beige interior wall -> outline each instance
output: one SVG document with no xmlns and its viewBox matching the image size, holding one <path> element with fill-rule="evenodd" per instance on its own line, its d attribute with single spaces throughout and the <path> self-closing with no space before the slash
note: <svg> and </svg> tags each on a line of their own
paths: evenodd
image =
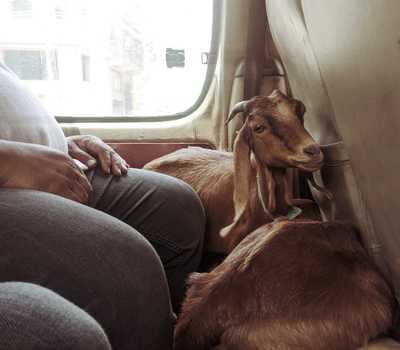
<svg viewBox="0 0 400 350">
<path fill-rule="evenodd" d="M 400 22 L 400 0 L 336 0 L 326 1 L 304 0 L 266 0 L 268 16 L 273 36 L 286 69 L 294 96 L 303 100 L 307 107 L 306 123 L 311 132 L 323 146 L 325 164 L 321 172 L 321 179 L 334 194 L 338 217 L 350 220 L 360 228 L 371 254 L 399 291 L 400 283 L 400 196 L 400 159 L 399 155 L 400 143 L 400 51 L 399 44 Z M 364 349 L 398 349 L 400 345 L 391 340 L 387 339 L 368 344 Z M 317 197 L 319 204 L 327 210 L 329 205 Z"/>
<path fill-rule="evenodd" d="M 220 31 L 220 45 L 218 53 L 218 63 L 212 83 L 205 99 L 199 108 L 190 115 L 180 120 L 164 122 L 132 123 L 83 123 L 63 124 L 64 129 L 71 133 L 92 134 L 108 140 L 133 140 L 146 142 L 169 141 L 206 141 L 214 144 L 217 148 L 226 149 L 228 145 L 227 132 L 224 121 L 229 111 L 235 72 L 245 55 L 249 5 L 250 0 L 218 0 L 222 8 L 222 21 Z M 240 95 L 241 88 L 236 86 L 235 95 Z"/>
<path fill-rule="evenodd" d="M 228 110 L 231 110 L 235 104 L 243 100 L 244 92 L 244 58 L 237 67 L 235 72 L 230 99 L 229 106 Z M 238 130 L 244 121 L 240 118 L 234 118 L 224 129 L 225 143 L 224 148 L 231 151 L 233 150 L 233 143 L 235 138 L 237 134 L 237 130 Z"/>
<path fill-rule="evenodd" d="M 355 172 L 357 165 L 349 151 L 349 147 L 356 139 L 348 139 L 343 142 L 341 132 L 338 127 L 339 118 L 329 91 L 327 77 L 324 73 L 316 48 L 310 37 L 311 26 L 304 14 L 302 0 L 266 0 L 267 12 L 272 34 L 286 69 L 293 94 L 304 102 L 307 108 L 305 119 L 306 126 L 322 146 L 325 157 L 325 163 L 320 175 L 316 176 L 319 183 L 324 185 L 333 192 L 337 218 L 352 221 L 360 229 L 369 250 L 383 271 L 388 272 L 386 263 L 381 254 L 382 248 L 380 234 L 374 225 L 374 221 L 370 214 L 373 208 L 367 205 L 365 193 L 358 184 L 360 180 Z M 319 24 L 315 31 L 321 34 L 320 39 L 324 44 L 343 48 L 342 42 L 346 42 L 348 34 L 355 29 L 350 26 L 343 32 L 340 39 L 334 36 L 342 29 L 342 16 L 338 14 L 348 10 L 349 4 L 342 1 L 337 13 L 325 11 L 326 19 L 319 18 Z M 314 195 L 324 215 L 328 218 L 330 213 L 331 203 L 325 197 L 314 191 Z M 338 48 L 331 51 L 328 58 L 330 64 L 346 65 L 349 61 L 343 61 Z M 337 81 L 337 88 L 344 90 L 348 88 L 350 80 L 354 79 L 352 75 L 342 76 L 341 81 Z M 309 1 L 307 5 L 311 8 L 327 8 L 327 3 Z M 358 126 L 354 125 L 345 131 L 356 134 L 361 131 Z M 364 1 L 351 1 L 352 6 L 363 8 Z M 329 6 L 336 6 L 338 1 L 329 2 Z M 343 100 L 344 108 L 346 108 L 346 100 Z M 334 69 L 331 73 L 336 74 Z M 365 40 L 369 39 L 367 34 Z M 348 91 L 349 97 L 352 93 Z"/>
<path fill-rule="evenodd" d="M 288 79 L 293 93 L 295 97 L 303 101 L 307 108 L 307 113 L 305 119 L 305 124 L 307 128 L 312 134 L 315 139 L 321 144 L 329 144 L 338 141 L 340 138 L 336 131 L 333 112 L 330 100 L 326 92 L 326 88 L 320 74 L 319 67 L 310 44 L 306 26 L 302 15 L 301 0 L 274 0 L 272 1 L 266 1 L 268 18 L 270 25 L 273 38 L 276 46 L 280 54 L 288 74 Z"/>
<path fill-rule="evenodd" d="M 347 149 L 359 188 L 376 232 L 382 242 L 393 284 L 400 290 L 400 164 L 400 49 L 399 44 L 400 22 L 400 1 L 396 0 L 379 1 L 375 0 L 338 0 L 326 2 L 316 2 L 312 0 L 302 0 L 304 14 L 313 49 L 318 60 L 321 72 L 333 107 L 337 125 Z"/>
</svg>

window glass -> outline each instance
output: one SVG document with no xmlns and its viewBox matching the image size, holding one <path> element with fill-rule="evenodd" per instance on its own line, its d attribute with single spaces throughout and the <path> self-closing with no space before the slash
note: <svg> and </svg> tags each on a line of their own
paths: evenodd
<svg viewBox="0 0 400 350">
<path fill-rule="evenodd" d="M 50 59 L 52 72 L 53 78 L 54 80 L 58 80 L 59 78 L 58 58 L 58 53 L 56 50 L 52 50 L 51 52 L 50 50 Z"/>
<path fill-rule="evenodd" d="M 32 1 L 30 0 L 12 0 L 11 3 L 11 8 L 12 14 L 15 19 L 22 19 L 31 18 L 32 16 Z"/>
<path fill-rule="evenodd" d="M 156 116 L 180 113 L 192 107 L 199 97 L 205 81 L 207 69 L 207 54 L 211 45 L 213 0 L 37 0 L 0 0 L 0 58 L 18 75 L 27 82 L 53 113 L 60 116 Z"/>
<path fill-rule="evenodd" d="M 5 64 L 18 75 L 21 79 L 26 80 L 42 80 L 47 79 L 47 75 L 46 54 L 44 51 L 20 50 L 3 50 L 3 59 Z"/>
<path fill-rule="evenodd" d="M 83 81 L 84 81 L 88 82 L 90 78 L 90 56 L 86 55 L 82 55 L 82 75 Z"/>
<path fill-rule="evenodd" d="M 54 8 L 55 18 L 59 20 L 61 20 L 65 19 L 66 1 L 67 0 L 54 0 Z"/>
</svg>

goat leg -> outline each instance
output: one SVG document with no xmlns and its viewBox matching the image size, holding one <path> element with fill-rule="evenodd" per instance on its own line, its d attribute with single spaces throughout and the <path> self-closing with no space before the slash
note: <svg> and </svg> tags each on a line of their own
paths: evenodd
<svg viewBox="0 0 400 350">
<path fill-rule="evenodd" d="M 188 280 L 189 287 L 186 298 L 182 307 L 182 311 L 177 323 L 174 336 L 174 350 L 208 350 L 219 343 L 220 331 L 220 327 L 217 315 L 217 308 L 213 303 L 208 301 L 209 296 L 207 292 L 210 284 L 212 284 L 212 279 L 218 276 L 209 273 L 193 273 Z"/>
</svg>

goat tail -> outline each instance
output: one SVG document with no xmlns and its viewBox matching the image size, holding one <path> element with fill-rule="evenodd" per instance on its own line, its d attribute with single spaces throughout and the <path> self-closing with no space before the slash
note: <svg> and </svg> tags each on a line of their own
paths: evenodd
<svg viewBox="0 0 400 350">
<path fill-rule="evenodd" d="M 187 282 L 190 286 L 185 300 L 175 329 L 174 340 L 174 350 L 205 350 L 211 348 L 218 343 L 221 332 L 217 320 L 216 311 L 208 300 L 209 291 L 208 287 L 212 282 L 213 277 L 211 273 L 193 273 Z"/>
</svg>

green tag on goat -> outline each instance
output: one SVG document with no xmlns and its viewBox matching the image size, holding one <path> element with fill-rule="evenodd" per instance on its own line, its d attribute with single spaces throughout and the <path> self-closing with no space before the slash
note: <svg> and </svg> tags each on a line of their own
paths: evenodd
<svg viewBox="0 0 400 350">
<path fill-rule="evenodd" d="M 302 213 L 302 209 L 298 207 L 294 206 L 291 206 L 287 214 L 288 221 L 289 220 L 293 220 L 297 217 Z"/>
</svg>

